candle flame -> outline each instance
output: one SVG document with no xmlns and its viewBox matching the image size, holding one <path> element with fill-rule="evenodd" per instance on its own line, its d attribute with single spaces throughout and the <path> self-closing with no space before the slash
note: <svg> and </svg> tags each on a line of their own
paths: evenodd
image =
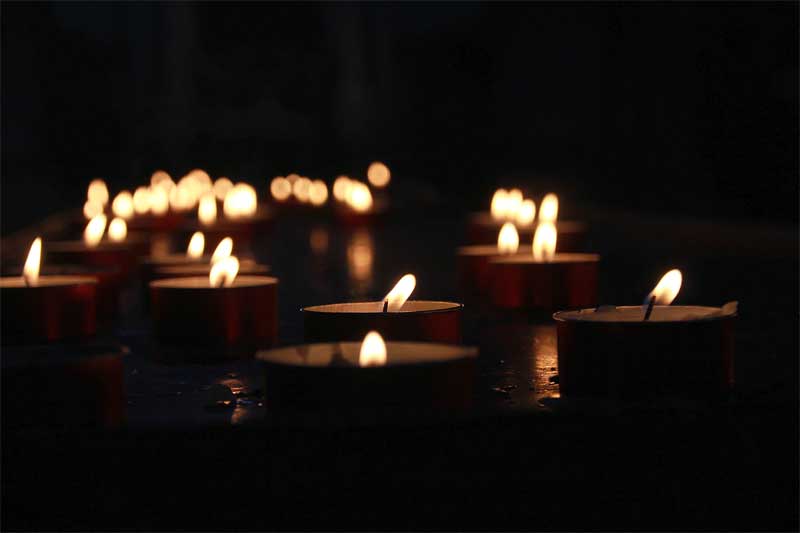
<svg viewBox="0 0 800 533">
<path fill-rule="evenodd" d="M 167 189 L 157 186 L 155 187 L 151 186 L 149 190 L 150 211 L 157 216 L 161 216 L 167 213 L 169 209 L 169 193 Z"/>
<path fill-rule="evenodd" d="M 83 213 L 86 219 L 89 220 L 95 216 L 103 212 L 103 205 L 96 201 L 91 200 L 87 200 L 84 205 L 83 209 Z"/>
<path fill-rule="evenodd" d="M 133 207 L 136 214 L 141 215 L 145 214 L 151 209 L 151 198 L 150 189 L 144 186 L 140 186 L 135 189 L 133 196 Z"/>
<path fill-rule="evenodd" d="M 673 269 L 666 273 L 660 280 L 654 289 L 649 293 L 644 302 L 646 307 L 649 303 L 651 298 L 655 298 L 655 304 L 660 305 L 670 305 L 677 295 L 682 285 L 682 273 L 677 269 Z"/>
<path fill-rule="evenodd" d="M 120 242 L 124 241 L 127 235 L 127 225 L 124 219 L 120 218 L 114 218 L 111 222 L 108 227 L 108 236 L 111 241 L 116 242 Z"/>
<path fill-rule="evenodd" d="M 506 255 L 513 254 L 517 252 L 519 245 L 519 236 L 516 228 L 512 222 L 506 222 L 502 227 L 498 235 L 497 248 L 499 254 Z"/>
<path fill-rule="evenodd" d="M 526 226 L 532 224 L 535 219 L 536 211 L 536 206 L 533 200 L 529 199 L 525 199 L 521 204 L 519 209 L 516 214 L 516 222 L 521 226 Z"/>
<path fill-rule="evenodd" d="M 193 234 L 190 240 L 188 245 L 186 254 L 188 258 L 193 259 L 198 259 L 202 257 L 204 250 L 205 241 L 204 234 L 198 231 Z"/>
<path fill-rule="evenodd" d="M 346 202 L 348 197 L 349 190 L 351 186 L 351 181 L 349 177 L 342 175 L 336 178 L 333 185 L 333 194 L 336 200 L 342 202 Z"/>
<path fill-rule="evenodd" d="M 284 202 L 292 195 L 292 185 L 284 176 L 277 176 L 270 182 L 270 193 L 275 200 L 279 202 Z"/>
<path fill-rule="evenodd" d="M 388 167 L 384 163 L 376 161 L 370 164 L 367 171 L 368 182 L 377 188 L 382 188 L 387 186 L 391 179 L 391 173 Z"/>
<path fill-rule="evenodd" d="M 134 211 L 133 196 L 128 190 L 124 190 L 117 194 L 112 203 L 112 213 L 116 216 L 127 220 L 133 216 Z"/>
<path fill-rule="evenodd" d="M 88 187 L 87 194 L 87 200 L 97 203 L 103 206 L 109 202 L 109 194 L 107 186 L 103 180 L 98 178 L 91 181 Z"/>
<path fill-rule="evenodd" d="M 239 260 L 234 256 L 227 256 L 212 265 L 209 275 L 209 283 L 211 287 L 230 287 L 233 283 L 239 271 Z"/>
<path fill-rule="evenodd" d="M 232 181 L 226 177 L 221 177 L 214 181 L 213 186 L 213 191 L 216 198 L 220 202 L 224 201 L 226 194 L 232 189 L 234 185 Z"/>
<path fill-rule="evenodd" d="M 366 212 L 372 207 L 373 199 L 370 191 L 366 184 L 356 181 L 352 181 L 348 191 L 347 200 L 348 205 L 354 210 L 358 212 Z"/>
<path fill-rule="evenodd" d="M 309 189 L 309 199 L 312 205 L 316 206 L 320 206 L 325 204 L 328 198 L 328 189 L 326 183 L 321 180 L 313 180 Z"/>
<path fill-rule="evenodd" d="M 84 231 L 83 237 L 86 245 L 90 247 L 96 247 L 100 242 L 106 227 L 107 219 L 104 214 L 99 214 L 92 218 L 88 223 Z"/>
<path fill-rule="evenodd" d="M 244 182 L 240 182 L 230 189 L 226 195 L 223 204 L 223 211 L 226 217 L 234 219 L 239 218 L 246 218 L 254 215 L 257 209 L 257 195 L 255 189 L 250 185 Z"/>
<path fill-rule="evenodd" d="M 385 366 L 387 359 L 387 352 L 385 343 L 381 335 L 376 331 L 369 331 L 365 337 L 361 345 L 359 356 L 359 367 L 378 366 Z"/>
<path fill-rule="evenodd" d="M 294 195 L 300 203 L 305 203 L 309 201 L 311 182 L 307 177 L 303 177 L 301 176 L 293 182 L 292 187 L 292 191 Z"/>
<path fill-rule="evenodd" d="M 507 219 L 508 207 L 508 191 L 502 188 L 496 190 L 492 198 L 490 211 L 493 219 L 498 221 Z"/>
<path fill-rule="evenodd" d="M 415 288 L 416 284 L 416 277 L 412 274 L 407 274 L 402 277 L 384 298 L 383 301 L 388 303 L 387 311 L 396 312 L 400 311 L 405 302 L 406 302 Z"/>
<path fill-rule="evenodd" d="M 524 199 L 521 189 L 515 188 L 508 191 L 506 202 L 506 218 L 510 220 L 514 220 L 522 205 Z"/>
<path fill-rule="evenodd" d="M 165 191 L 169 191 L 175 184 L 170 175 L 166 172 L 162 170 L 156 170 L 151 176 L 150 181 L 151 187 L 156 188 L 156 187 L 164 189 Z"/>
<path fill-rule="evenodd" d="M 532 250 L 535 261 L 541 261 L 548 262 L 552 260 L 555 254 L 557 239 L 557 231 L 554 224 L 547 222 L 540 222 L 537 227 L 533 241 Z"/>
<path fill-rule="evenodd" d="M 558 197 L 553 193 L 548 193 L 543 199 L 540 206 L 539 217 L 539 222 L 546 222 L 555 223 L 558 215 L 559 203 Z"/>
<path fill-rule="evenodd" d="M 233 241 L 231 237 L 225 237 L 220 241 L 212 255 L 211 262 L 212 265 L 221 260 L 231 255 L 233 248 Z"/>
<path fill-rule="evenodd" d="M 198 207 L 198 217 L 201 223 L 207 226 L 212 224 L 216 221 L 217 215 L 216 195 L 211 191 L 204 193 L 200 200 Z"/>
<path fill-rule="evenodd" d="M 41 237 L 37 237 L 32 243 L 23 268 L 23 277 L 27 285 L 34 286 L 38 283 L 41 259 L 42 240 Z"/>
</svg>

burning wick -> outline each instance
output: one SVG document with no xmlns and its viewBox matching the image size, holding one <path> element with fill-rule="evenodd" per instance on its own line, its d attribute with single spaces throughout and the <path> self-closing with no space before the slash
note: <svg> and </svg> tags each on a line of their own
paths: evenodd
<svg viewBox="0 0 800 533">
<path fill-rule="evenodd" d="M 655 304 L 656 298 L 655 296 L 651 296 L 649 300 L 643 320 L 645 321 L 649 320 L 651 314 Z"/>
<path fill-rule="evenodd" d="M 649 320 L 655 304 L 668 305 L 676 298 L 682 284 L 682 274 L 678 269 L 672 269 L 663 276 L 650 294 L 646 297 L 645 301 L 646 309 L 643 321 Z"/>
<path fill-rule="evenodd" d="M 387 313 L 388 311 L 388 305 L 389 303 L 388 299 L 386 300 L 384 300 L 383 307 L 383 313 Z"/>
<path fill-rule="evenodd" d="M 40 266 L 42 241 L 40 237 L 37 237 L 32 244 L 30 250 L 23 268 L 23 278 L 26 286 L 36 286 L 38 282 Z"/>
<path fill-rule="evenodd" d="M 416 277 L 412 274 L 407 274 L 402 277 L 388 294 L 384 297 L 383 312 L 393 311 L 394 312 L 400 311 L 404 304 L 410 296 L 414 289 L 416 284 Z"/>
</svg>

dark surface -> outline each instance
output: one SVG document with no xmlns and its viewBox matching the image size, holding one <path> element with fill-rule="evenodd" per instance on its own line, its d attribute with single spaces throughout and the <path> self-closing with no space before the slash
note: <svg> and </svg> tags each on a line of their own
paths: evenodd
<svg viewBox="0 0 800 533">
<path fill-rule="evenodd" d="M 718 305 L 733 299 L 740 301 L 736 361 L 736 392 L 719 405 L 671 401 L 634 405 L 559 400 L 554 326 L 467 305 L 465 312 L 465 342 L 481 348 L 475 410 L 455 417 L 421 413 L 405 417 L 354 420 L 280 416 L 262 407 L 263 380 L 254 360 L 210 366 L 163 366 L 151 360 L 148 322 L 132 312 L 113 334 L 129 351 L 125 364 L 128 410 L 127 427 L 109 432 L 71 428 L 3 430 L 3 526 L 7 529 L 212 529 L 525 529 L 790 530 L 798 528 L 797 229 L 723 226 L 675 218 L 663 220 L 613 213 L 583 212 L 592 229 L 590 250 L 602 253 L 600 298 L 604 303 L 636 304 L 667 269 L 682 268 L 685 284 L 675 303 Z M 301 306 L 381 297 L 405 271 L 417 275 L 416 298 L 459 300 L 454 277 L 455 250 L 465 229 L 463 222 L 445 214 L 414 217 L 399 211 L 374 229 L 343 229 L 318 218 L 285 215 L 278 220 L 272 238 L 257 241 L 252 252 L 269 263 L 280 280 L 280 344 L 302 341 Z M 209 407 L 232 393 L 237 397 L 234 407 Z M 327 249 L 318 249 L 327 233 Z"/>
</svg>

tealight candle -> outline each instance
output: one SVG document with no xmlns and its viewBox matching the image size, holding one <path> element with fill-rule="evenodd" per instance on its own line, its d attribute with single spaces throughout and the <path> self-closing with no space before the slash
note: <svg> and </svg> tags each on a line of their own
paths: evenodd
<svg viewBox="0 0 800 533">
<path fill-rule="evenodd" d="M 214 360 L 252 356 L 256 350 L 272 346 L 277 339 L 277 278 L 262 276 L 238 276 L 239 263 L 233 255 L 215 262 L 207 276 L 199 276 L 156 280 L 150 283 L 150 298 L 155 335 L 160 345 L 160 354 L 164 359 Z"/>
<path fill-rule="evenodd" d="M 21 277 L 0 277 L 0 303 L 2 307 L 2 344 L 38 344 L 58 341 L 81 340 L 94 336 L 96 330 L 96 280 L 86 276 L 39 276 L 42 245 L 38 237 L 31 246 Z"/>
<path fill-rule="evenodd" d="M 720 307 L 694 306 L 668 306 L 680 290 L 681 276 L 678 270 L 667 273 L 642 306 L 607 306 L 555 313 L 558 338 L 558 363 L 561 395 L 571 397 L 589 396 L 634 399 L 675 396 L 712 397 L 725 393 L 733 384 L 734 322 L 737 315 L 737 304 L 733 302 Z"/>
<path fill-rule="evenodd" d="M 379 332 L 371 331 L 363 338 L 363 342 L 347 342 L 294 346 L 259 352 L 256 357 L 265 365 L 265 403 L 269 409 L 282 410 L 336 411 L 338 415 L 346 416 L 349 412 L 395 410 L 424 414 L 433 409 L 462 409 L 471 406 L 477 349 L 458 345 L 421 342 L 385 342 Z"/>
<path fill-rule="evenodd" d="M 489 264 L 491 259 L 500 256 L 512 256 L 518 253 L 519 245 L 519 236 L 515 225 L 507 221 L 502 227 L 497 235 L 496 245 L 472 245 L 459 247 L 457 251 L 457 275 L 460 286 L 464 294 L 484 298 L 488 293 L 491 283 Z"/>
<path fill-rule="evenodd" d="M 107 218 L 103 213 L 92 218 L 87 224 L 84 231 L 82 241 L 64 241 L 49 243 L 47 250 L 48 261 L 57 264 L 72 264 L 95 267 L 114 267 L 119 269 L 122 276 L 127 276 L 136 264 L 136 253 L 147 248 L 147 243 L 143 241 L 135 241 L 128 235 L 126 223 L 118 218 L 113 220 L 113 226 L 109 226 L 108 239 L 103 241 L 103 237 L 106 232 Z"/>
<path fill-rule="evenodd" d="M 356 226 L 374 223 L 380 219 L 386 213 L 386 206 L 384 202 L 380 202 L 373 198 L 372 192 L 367 184 L 341 175 L 334 183 L 334 197 L 338 202 L 334 209 L 336 216 L 343 224 Z"/>
<path fill-rule="evenodd" d="M 393 340 L 461 343 L 461 326 L 462 304 L 443 301 L 408 300 L 417 282 L 412 274 L 406 274 L 395 286 L 382 301 L 341 303 L 312 306 L 303 308 L 305 340 L 318 342 L 361 339 L 370 330 L 379 330 Z"/>
<path fill-rule="evenodd" d="M 517 254 L 509 256 L 492 258 L 489 262 L 489 272 L 491 280 L 491 300 L 496 307 L 507 309 L 522 309 L 552 311 L 558 309 L 573 309 L 597 304 L 597 284 L 599 256 L 595 254 L 579 253 L 555 253 L 558 236 L 555 226 L 550 223 L 539 223 L 533 241 L 531 254 Z"/>
</svg>

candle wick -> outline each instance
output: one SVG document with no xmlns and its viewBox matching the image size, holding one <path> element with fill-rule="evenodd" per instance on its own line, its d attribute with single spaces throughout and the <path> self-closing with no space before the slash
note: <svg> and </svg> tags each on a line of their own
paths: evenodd
<svg viewBox="0 0 800 533">
<path fill-rule="evenodd" d="M 656 298 L 655 295 L 650 298 L 644 317 L 644 321 L 648 321 L 653 310 Z"/>
<path fill-rule="evenodd" d="M 387 313 L 388 311 L 388 299 L 384 301 L 383 306 L 383 310 L 382 308 L 383 313 Z"/>
</svg>

